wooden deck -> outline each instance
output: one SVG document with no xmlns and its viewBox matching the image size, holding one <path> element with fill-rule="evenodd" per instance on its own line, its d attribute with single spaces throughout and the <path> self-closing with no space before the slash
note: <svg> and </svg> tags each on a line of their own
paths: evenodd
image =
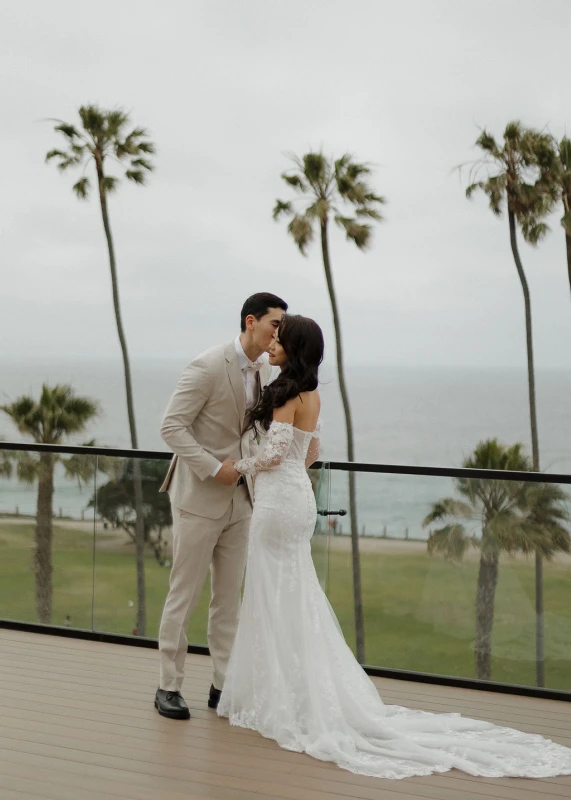
<svg viewBox="0 0 571 800">
<path fill-rule="evenodd" d="M 455 771 L 444 775 L 390 782 L 357 776 L 302 754 L 288 752 L 251 731 L 231 728 L 205 705 L 211 676 L 209 658 L 189 655 L 184 693 L 194 715 L 190 722 L 163 720 L 153 707 L 158 665 L 157 652 L 152 650 L 0 629 L 0 799 L 51 798 L 55 800 L 103 800 L 107 798 L 142 800 L 266 800 L 283 797 L 289 800 L 342 800 L 349 798 L 400 800 L 430 798 L 434 800 L 484 800 L 491 797 L 524 800 L 571 798 L 571 776 L 539 781 L 513 779 L 483 780 Z M 565 703 L 382 679 L 375 681 L 383 697 L 389 702 L 432 711 L 455 711 L 545 735 L 571 747 L 571 708 Z"/>
</svg>

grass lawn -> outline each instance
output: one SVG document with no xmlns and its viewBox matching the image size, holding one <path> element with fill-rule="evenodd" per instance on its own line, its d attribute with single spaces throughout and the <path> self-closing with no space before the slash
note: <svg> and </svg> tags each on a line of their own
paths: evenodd
<svg viewBox="0 0 571 800">
<path fill-rule="evenodd" d="M 362 555 L 362 577 L 366 627 L 366 663 L 404 669 L 470 677 L 474 676 L 472 649 L 477 560 L 471 559 L 457 567 L 428 555 L 416 546 L 408 552 L 364 551 Z M 131 633 L 135 623 L 136 590 L 135 555 L 118 545 L 115 534 L 98 534 L 94 571 L 92 538 L 87 534 L 54 525 L 54 567 L 53 624 L 62 625 L 69 614 L 72 626 L 112 632 Z M 534 572 L 532 563 L 504 558 L 501 562 L 494 627 L 492 674 L 495 680 L 533 685 L 535 681 L 534 651 L 535 645 Z M 32 621 L 36 619 L 32 568 L 33 524 L 16 524 L 0 519 L 0 617 Z M 546 678 L 549 688 L 571 689 L 571 567 L 564 562 L 545 565 Z M 350 553 L 334 547 L 329 554 L 328 595 L 351 647 L 354 642 Z M 148 635 L 156 638 L 170 572 L 149 556 L 146 567 Z M 205 586 L 199 606 L 189 625 L 189 642 L 205 643 L 209 587 Z M 92 591 L 95 580 L 95 589 L 92 620 Z"/>
<path fill-rule="evenodd" d="M 476 585 L 478 566 L 477 556 L 455 567 L 439 558 L 432 558 L 417 549 L 410 553 L 363 553 L 361 558 L 366 637 L 366 664 L 475 678 L 473 651 Z M 493 640 L 492 676 L 495 681 L 535 685 L 535 663 L 534 562 L 502 557 L 496 596 Z M 571 690 L 571 567 L 568 562 L 544 564 L 544 583 L 546 682 L 549 687 Z M 354 647 L 354 637 L 350 553 L 330 553 L 328 595 L 350 645 Z"/>
</svg>

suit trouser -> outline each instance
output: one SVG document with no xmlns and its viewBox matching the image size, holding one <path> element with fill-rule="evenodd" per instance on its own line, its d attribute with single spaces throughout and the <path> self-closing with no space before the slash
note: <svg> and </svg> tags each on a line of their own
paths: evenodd
<svg viewBox="0 0 571 800">
<path fill-rule="evenodd" d="M 211 598 L 208 623 L 208 643 L 213 662 L 213 684 L 218 689 L 222 689 L 238 622 L 241 600 L 241 589 L 246 561 L 248 536 L 252 510 L 246 485 L 236 487 L 232 503 L 221 519 L 215 520 L 197 516 L 172 506 L 173 524 L 173 563 L 171 571 L 169 589 L 162 616 L 159 634 L 160 666 L 160 688 L 169 691 L 180 691 L 184 677 L 184 666 L 188 643 L 186 635 L 190 616 L 198 603 L 209 568 L 211 573 Z"/>
</svg>

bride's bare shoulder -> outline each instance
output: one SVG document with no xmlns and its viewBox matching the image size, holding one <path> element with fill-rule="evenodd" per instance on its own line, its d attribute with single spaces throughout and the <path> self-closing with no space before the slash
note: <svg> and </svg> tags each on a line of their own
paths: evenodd
<svg viewBox="0 0 571 800">
<path fill-rule="evenodd" d="M 319 391 L 320 390 L 316 389 L 312 391 L 302 392 L 299 397 L 301 404 L 312 405 L 310 406 L 320 407 L 321 403 Z"/>
<path fill-rule="evenodd" d="M 296 410 L 295 419 L 295 423 L 303 430 L 313 431 L 320 414 L 321 404 L 318 390 L 313 391 L 301 393 L 299 397 L 299 405 Z"/>
</svg>

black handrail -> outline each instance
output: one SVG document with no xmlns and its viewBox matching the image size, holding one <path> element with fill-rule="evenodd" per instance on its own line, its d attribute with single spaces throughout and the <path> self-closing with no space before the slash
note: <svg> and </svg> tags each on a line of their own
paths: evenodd
<svg viewBox="0 0 571 800">
<path fill-rule="evenodd" d="M 46 444 L 22 442 L 10 442 L 0 441 L 0 450 L 50 453 L 95 456 L 105 456 L 123 458 L 129 458 L 163 460 L 170 460 L 173 453 L 162 451 L 138 450 L 115 448 L 110 448 L 99 446 L 83 446 Z"/>
<path fill-rule="evenodd" d="M 456 478 L 490 480 L 564 484 L 571 485 L 571 474 L 557 473 L 542 473 L 508 470 L 495 470 L 464 468 L 421 466 L 367 463 L 363 462 L 317 461 L 311 467 L 317 470 L 326 464 L 329 469 L 339 471 L 351 471 L 361 473 L 372 473 Z M 163 451 L 138 450 L 114 448 L 47 444 L 0 441 L 0 450 L 34 452 L 47 452 L 63 454 L 161 460 L 169 461 L 172 457 L 172 453 Z"/>
</svg>

